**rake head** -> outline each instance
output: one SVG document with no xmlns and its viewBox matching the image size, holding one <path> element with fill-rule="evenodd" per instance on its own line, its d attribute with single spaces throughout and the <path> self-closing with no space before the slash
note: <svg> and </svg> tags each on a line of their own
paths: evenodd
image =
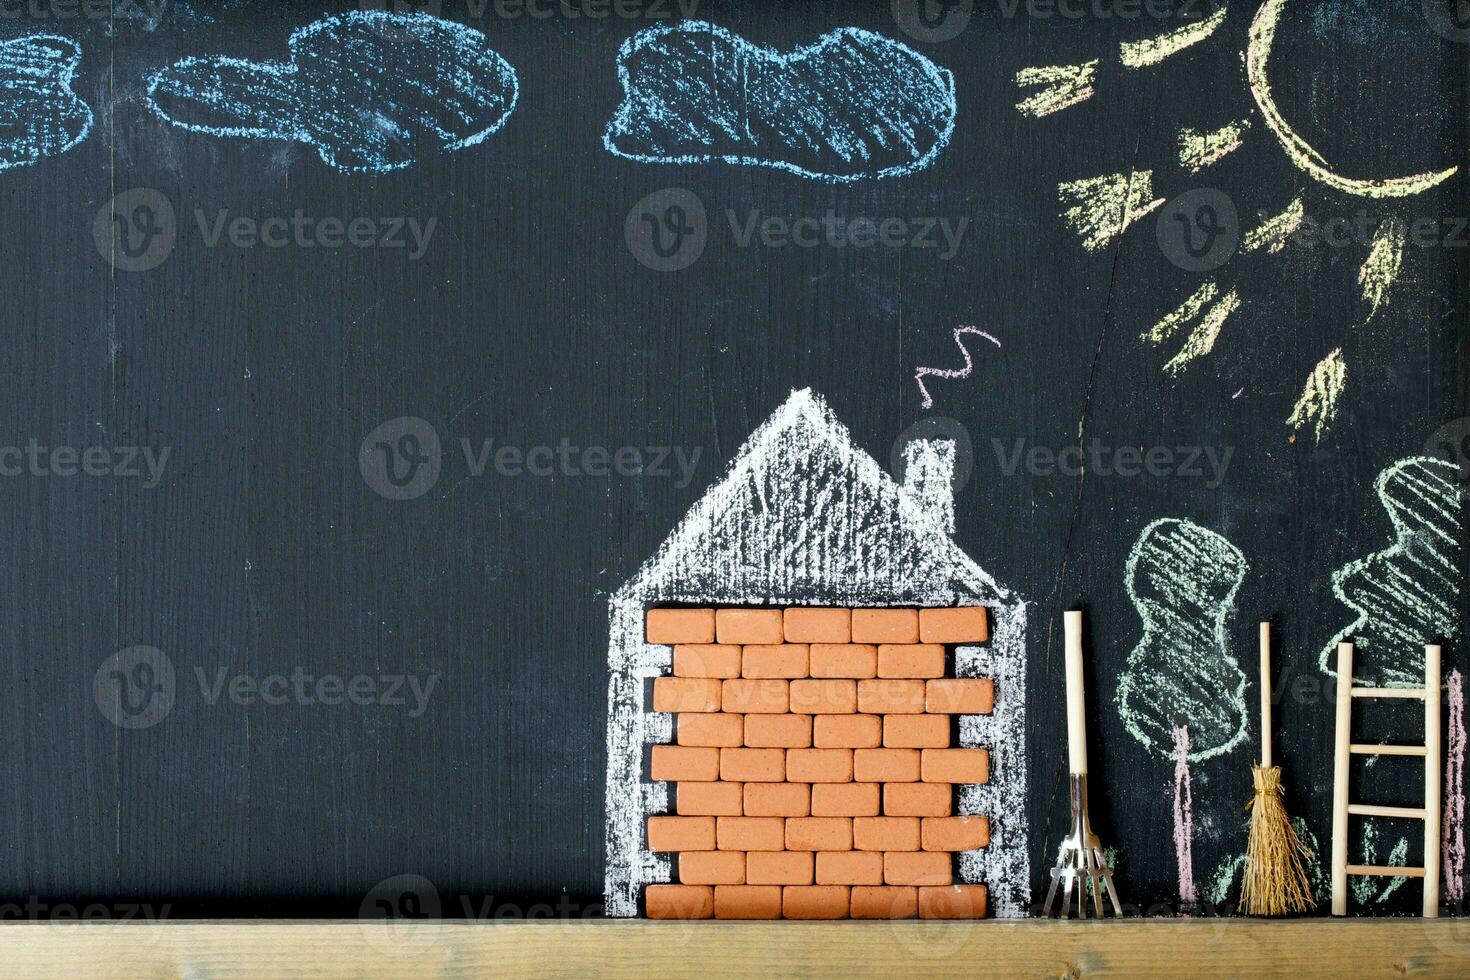
<svg viewBox="0 0 1470 980">
<path fill-rule="evenodd" d="M 1114 916 L 1122 916 L 1122 909 L 1112 880 L 1113 870 L 1107 863 L 1098 839 L 1091 829 L 1087 810 L 1086 776 L 1073 773 L 1071 777 L 1071 830 L 1060 846 L 1056 864 L 1051 871 L 1051 881 L 1045 904 L 1045 915 L 1054 916 L 1054 905 L 1060 887 L 1061 894 L 1060 917 L 1070 918 L 1073 893 L 1075 889 L 1078 918 L 1088 918 L 1087 897 L 1090 891 L 1095 916 L 1102 919 L 1106 914 L 1102 896 L 1105 889 Z"/>
</svg>

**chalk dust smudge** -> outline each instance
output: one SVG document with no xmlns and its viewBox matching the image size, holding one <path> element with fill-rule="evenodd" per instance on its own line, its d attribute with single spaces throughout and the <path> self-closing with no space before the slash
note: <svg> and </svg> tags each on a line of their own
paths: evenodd
<svg viewBox="0 0 1470 980">
<path fill-rule="evenodd" d="M 1212 35 L 1224 22 L 1228 8 L 1222 6 L 1206 19 L 1151 38 L 1132 42 L 1125 42 L 1120 45 L 1120 59 L 1126 67 L 1136 69 L 1155 65 Z"/>
<path fill-rule="evenodd" d="M 1024 114 L 1039 118 L 1075 105 L 1090 98 L 1094 93 L 1093 83 L 1099 61 L 1093 60 L 1082 64 L 1026 67 L 1017 72 L 1014 83 L 1021 88 L 1044 87 L 1016 104 L 1015 108 Z"/>
<path fill-rule="evenodd" d="M 1182 166 L 1191 172 L 1197 173 L 1239 148 L 1250 125 L 1249 119 L 1243 119 L 1212 131 L 1199 132 L 1190 128 L 1182 129 L 1179 135 L 1180 145 L 1179 158 Z"/>
<path fill-rule="evenodd" d="M 1361 267 L 1358 279 L 1363 298 L 1371 307 L 1368 319 L 1372 318 L 1386 301 L 1390 290 L 1401 270 L 1407 234 L 1401 222 L 1390 221 L 1384 223 L 1375 233 L 1368 256 Z"/>
<path fill-rule="evenodd" d="M 1464 837 L 1465 815 L 1464 767 L 1466 753 L 1467 735 L 1464 717 L 1465 699 L 1462 674 L 1455 668 L 1447 677 L 1448 721 L 1448 742 L 1446 747 L 1444 784 L 1445 796 L 1442 842 L 1442 864 L 1445 892 L 1452 905 L 1464 899 L 1464 873 L 1466 850 Z"/>
<path fill-rule="evenodd" d="M 1315 441 L 1318 445 L 1337 418 L 1340 401 L 1347 379 L 1347 368 L 1342 356 L 1342 348 L 1337 348 L 1315 366 L 1287 422 L 1296 433 L 1311 425 Z"/>
<path fill-rule="evenodd" d="M 1175 759 L 1173 810 L 1174 837 L 1179 893 L 1182 903 L 1186 905 L 1197 905 L 1198 898 L 1194 875 L 1192 856 L 1193 832 L 1193 812 L 1192 789 L 1188 762 L 1189 746 L 1188 726 L 1176 726 L 1173 730 L 1174 755 Z"/>
<path fill-rule="evenodd" d="M 1152 171 L 1144 170 L 1082 179 L 1060 184 L 1058 190 L 1061 203 L 1067 207 L 1062 216 L 1078 235 L 1087 250 L 1096 252 L 1106 247 L 1122 234 L 1131 224 L 1164 204 L 1164 198 L 1153 198 Z"/>
<path fill-rule="evenodd" d="M 1277 254 L 1282 251 L 1292 236 L 1300 227 L 1305 217 L 1303 200 L 1299 197 L 1292 201 L 1282 213 L 1266 219 L 1259 225 L 1243 236 L 1241 248 L 1245 252 L 1254 252 L 1264 248 L 1268 254 Z"/>
</svg>

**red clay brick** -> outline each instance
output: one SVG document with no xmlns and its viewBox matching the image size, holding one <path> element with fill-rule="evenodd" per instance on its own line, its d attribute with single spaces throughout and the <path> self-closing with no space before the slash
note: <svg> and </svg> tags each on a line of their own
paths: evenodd
<svg viewBox="0 0 1470 980">
<path fill-rule="evenodd" d="M 786 761 L 787 779 L 792 782 L 811 783 L 844 783 L 852 780 L 853 770 L 852 750 L 844 749 L 792 749 L 787 752 Z"/>
<path fill-rule="evenodd" d="M 817 748 L 873 748 L 882 745 L 882 720 L 879 716 L 869 715 L 843 714 L 839 715 L 820 715 L 815 718 L 812 743 Z"/>
<path fill-rule="evenodd" d="M 985 885 L 952 885 L 919 887 L 919 915 L 926 919 L 977 919 L 986 917 L 987 894 Z"/>
<path fill-rule="evenodd" d="M 740 676 L 741 658 L 741 648 L 736 645 L 704 644 L 681 644 L 675 646 L 673 657 L 673 672 L 675 676 L 690 677 L 731 678 Z"/>
<path fill-rule="evenodd" d="M 859 749 L 854 751 L 854 779 L 860 782 L 916 782 L 920 779 L 921 755 L 918 749 Z"/>
<path fill-rule="evenodd" d="M 937 679 L 928 681 L 925 710 L 931 713 L 972 714 L 987 714 L 992 711 L 994 702 L 994 690 L 993 681 L 988 679 Z"/>
<path fill-rule="evenodd" d="M 952 880 L 952 856 L 947 853 L 923 852 L 886 852 L 884 856 L 884 883 L 891 885 L 949 885 Z"/>
<path fill-rule="evenodd" d="M 945 715 L 917 715 L 889 715 L 884 718 L 883 745 L 892 748 L 944 748 L 950 744 L 951 732 L 950 718 Z"/>
<path fill-rule="evenodd" d="M 717 919 L 780 919 L 782 910 L 782 886 L 768 885 L 725 885 L 714 887 L 714 914 Z"/>
<path fill-rule="evenodd" d="M 657 781 L 713 781 L 719 778 L 719 755 L 722 750 L 710 747 L 696 747 L 665 745 L 655 745 L 652 749 L 650 779 Z"/>
<path fill-rule="evenodd" d="M 878 676 L 884 678 L 942 678 L 945 671 L 945 652 L 943 646 L 932 644 L 883 644 L 878 647 Z"/>
<path fill-rule="evenodd" d="M 745 879 L 745 854 L 734 851 L 699 851 L 695 852 L 681 852 L 678 859 L 679 881 L 683 884 L 706 885 L 743 884 Z"/>
<path fill-rule="evenodd" d="M 884 883 L 884 859 L 882 854 L 871 852 L 851 851 L 818 852 L 815 862 L 815 880 L 818 885 L 880 885 Z M 843 914 L 848 914 L 845 908 Z"/>
<path fill-rule="evenodd" d="M 845 608 L 789 607 L 784 611 L 783 627 L 785 640 L 789 643 L 847 643 L 850 638 L 850 610 Z"/>
<path fill-rule="evenodd" d="M 702 851 L 715 849 L 715 817 L 651 816 L 647 823 L 648 849 L 653 852 Z"/>
<path fill-rule="evenodd" d="M 720 817 L 717 821 L 717 839 L 718 849 L 724 851 L 780 851 L 784 849 L 784 819 L 777 817 L 742 817 Z"/>
<path fill-rule="evenodd" d="M 819 783 L 811 787 L 811 810 L 813 816 L 842 816 L 863 817 L 876 816 L 880 811 L 880 788 L 878 784 L 868 783 Z"/>
<path fill-rule="evenodd" d="M 825 644 L 813 643 L 810 647 L 810 673 L 813 678 L 871 678 L 877 675 L 877 646 L 861 644 Z"/>
<path fill-rule="evenodd" d="M 808 679 L 790 681 L 790 706 L 792 711 L 813 714 L 839 714 L 850 713 L 856 710 L 856 682 L 852 680 L 828 679 Z"/>
<path fill-rule="evenodd" d="M 646 915 L 652 919 L 710 919 L 714 913 L 713 889 L 708 886 L 657 884 L 648 886 L 645 896 Z"/>
<path fill-rule="evenodd" d="M 920 849 L 921 821 L 916 817 L 875 817 L 854 818 L 853 827 L 854 849 L 866 851 L 916 851 Z"/>
<path fill-rule="evenodd" d="M 922 781 L 937 783 L 958 783 L 971 784 L 988 782 L 989 770 L 989 750 L 974 748 L 943 748 L 939 749 L 924 749 L 921 768 Z"/>
<path fill-rule="evenodd" d="M 723 681 L 721 700 L 722 707 L 729 712 L 752 714 L 785 714 L 789 708 L 789 682 L 785 680 L 765 680 L 732 679 Z"/>
<path fill-rule="evenodd" d="M 938 783 L 890 783 L 884 785 L 884 816 L 917 816 L 924 817 L 949 816 L 953 801 L 953 789 L 950 784 Z"/>
<path fill-rule="evenodd" d="M 719 778 L 726 781 L 753 782 L 782 782 L 785 778 L 785 751 L 777 748 L 724 748 L 719 750 Z"/>
<path fill-rule="evenodd" d="M 646 641 L 655 644 L 699 644 L 712 642 L 715 637 L 715 612 L 710 609 L 649 609 L 646 618 Z"/>
<path fill-rule="evenodd" d="M 918 901 L 917 889 L 913 887 L 854 886 L 851 895 L 851 917 L 855 919 L 904 919 L 917 917 Z"/>
<path fill-rule="evenodd" d="M 918 615 L 915 609 L 854 609 L 852 613 L 852 641 L 860 643 L 914 643 L 919 641 Z"/>
<path fill-rule="evenodd" d="M 988 817 L 978 816 L 965 816 L 924 818 L 922 822 L 922 849 L 928 851 L 945 851 L 950 852 L 972 850 L 988 846 L 990 835 Z"/>
<path fill-rule="evenodd" d="M 743 743 L 743 715 L 720 713 L 680 713 L 677 723 L 677 741 L 679 745 L 713 747 L 739 746 Z"/>
<path fill-rule="evenodd" d="M 783 888 L 782 911 L 786 919 L 829 919 L 846 918 L 850 905 L 850 892 L 846 886 L 787 886 Z"/>
<path fill-rule="evenodd" d="M 810 814 L 810 788 L 806 783 L 749 783 L 744 786 L 744 815 L 751 816 L 805 817 Z"/>
<path fill-rule="evenodd" d="M 653 710 L 659 712 L 719 712 L 721 702 L 721 681 L 717 679 L 661 676 L 654 679 Z"/>
<path fill-rule="evenodd" d="M 812 718 L 806 715 L 780 714 L 753 714 L 746 717 L 743 736 L 745 746 L 768 748 L 804 748 L 812 745 Z"/>
<path fill-rule="evenodd" d="M 718 609 L 715 614 L 715 631 L 718 642 L 737 644 L 781 644 L 784 638 L 781 609 Z"/>
<path fill-rule="evenodd" d="M 680 815 L 740 815 L 742 811 L 742 784 L 738 782 L 682 782 L 677 784 L 675 810 Z"/>
<path fill-rule="evenodd" d="M 895 714 L 922 713 L 925 709 L 925 680 L 885 679 L 857 681 L 858 710 L 864 713 Z"/>
<path fill-rule="evenodd" d="M 786 848 L 793 851 L 843 851 L 852 849 L 852 818 L 832 817 L 805 817 L 786 819 Z"/>
<path fill-rule="evenodd" d="M 984 643 L 989 639 L 986 607 L 927 608 L 919 610 L 919 630 L 921 642 L 947 644 Z"/>
<path fill-rule="evenodd" d="M 802 644 L 783 644 L 779 645 L 746 645 L 743 649 L 741 675 L 747 678 L 804 678 L 808 676 L 809 647 Z"/>
<path fill-rule="evenodd" d="M 812 852 L 773 851 L 751 851 L 746 856 L 746 875 L 748 884 L 783 885 L 811 885 L 814 880 L 814 861 Z"/>
</svg>

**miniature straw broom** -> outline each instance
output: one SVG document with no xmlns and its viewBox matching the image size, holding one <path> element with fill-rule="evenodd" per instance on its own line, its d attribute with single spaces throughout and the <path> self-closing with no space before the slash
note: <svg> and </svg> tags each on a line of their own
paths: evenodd
<svg viewBox="0 0 1470 980">
<path fill-rule="evenodd" d="M 1246 807 L 1251 811 L 1248 846 L 1241 892 L 1242 909 L 1247 915 L 1274 916 L 1304 911 L 1315 906 L 1303 864 L 1313 856 L 1300 840 L 1292 826 L 1281 798 L 1281 770 L 1272 764 L 1271 722 L 1270 624 L 1260 623 L 1261 710 L 1262 764 L 1251 767 L 1256 795 Z"/>
</svg>

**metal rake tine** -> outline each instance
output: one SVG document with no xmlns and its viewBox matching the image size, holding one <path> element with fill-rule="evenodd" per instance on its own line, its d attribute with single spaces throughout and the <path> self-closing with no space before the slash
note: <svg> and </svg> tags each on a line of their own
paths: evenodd
<svg viewBox="0 0 1470 980">
<path fill-rule="evenodd" d="M 1108 877 L 1094 872 L 1089 875 L 1089 883 L 1093 900 L 1095 916 L 1101 920 L 1105 915 L 1102 897 L 1102 884 L 1099 879 Z"/>
<path fill-rule="evenodd" d="M 1057 892 L 1058 876 L 1054 869 L 1051 875 L 1051 883 L 1045 901 L 1045 915 L 1049 917 L 1052 913 L 1054 900 Z"/>
<path fill-rule="evenodd" d="M 1123 911 L 1116 891 L 1114 887 L 1111 874 L 1108 874 L 1105 878 L 1106 887 L 1115 913 L 1118 917 L 1123 917 Z"/>
<path fill-rule="evenodd" d="M 1066 877 L 1066 881 L 1063 890 L 1060 917 L 1065 919 L 1071 917 L 1071 898 L 1072 892 L 1075 882 L 1075 876 L 1069 871 L 1064 873 Z"/>
</svg>

